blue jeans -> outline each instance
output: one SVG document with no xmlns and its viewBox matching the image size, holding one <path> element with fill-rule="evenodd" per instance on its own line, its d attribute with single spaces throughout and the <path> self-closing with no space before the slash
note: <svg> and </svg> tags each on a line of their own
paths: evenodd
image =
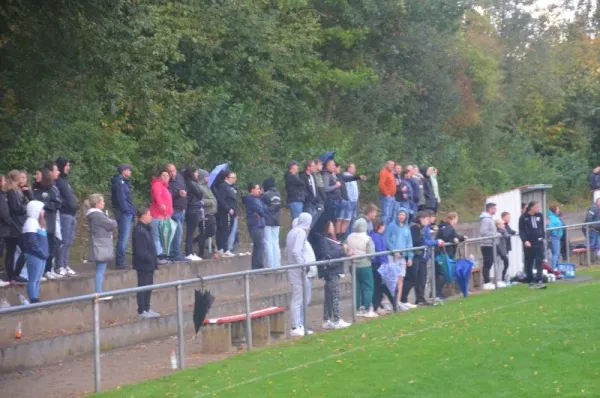
<svg viewBox="0 0 600 398">
<path fill-rule="evenodd" d="M 589 244 L 589 248 L 596 250 L 600 249 L 600 234 L 590 228 L 589 233 L 590 240 Z"/>
<path fill-rule="evenodd" d="M 126 252 L 127 248 L 133 220 L 134 216 L 129 214 L 124 214 L 118 210 L 116 213 L 116 220 L 118 224 L 118 236 L 116 252 L 115 262 L 117 266 L 121 266 L 125 264 L 126 256 Z"/>
<path fill-rule="evenodd" d="M 175 211 L 172 216 L 172 219 L 177 222 L 177 228 L 173 240 L 171 247 L 171 251 L 170 255 L 175 258 L 181 257 L 181 252 L 183 224 L 185 216 L 185 211 Z"/>
<path fill-rule="evenodd" d="M 561 251 L 561 237 L 552 235 L 550 241 L 551 245 L 552 259 L 551 265 L 552 263 L 552 268 L 556 268 L 558 263 Z"/>
<path fill-rule="evenodd" d="M 392 195 L 392 197 L 380 196 L 381 206 L 381 217 L 382 221 L 384 221 L 386 225 L 393 221 L 393 216 L 395 204 L 395 199 Z"/>
<path fill-rule="evenodd" d="M 348 235 L 353 232 L 352 231 L 353 224 L 356 219 L 357 215 L 358 203 L 357 201 L 350 201 L 348 206 L 349 212 L 349 222 L 347 230 Z"/>
<path fill-rule="evenodd" d="M 280 226 L 266 226 L 264 229 L 264 242 L 266 265 L 267 267 L 272 268 L 279 267 L 281 264 L 281 255 L 280 251 L 279 242 Z"/>
<path fill-rule="evenodd" d="M 301 202 L 292 202 L 287 205 L 290 210 L 291 214 L 291 217 L 292 221 L 296 218 L 302 213 L 303 207 L 303 203 Z"/>
<path fill-rule="evenodd" d="M 62 242 L 57 258 L 57 267 L 65 267 L 69 266 L 70 253 L 73 242 L 75 237 L 76 219 L 74 216 L 64 214 L 60 214 L 60 219 Z"/>
<path fill-rule="evenodd" d="M 35 299 L 39 299 L 39 289 L 41 280 L 46 264 L 46 260 L 39 258 L 35 256 L 26 254 L 26 263 L 28 275 L 27 292 L 30 300 Z"/>
<path fill-rule="evenodd" d="M 159 255 L 160 255 L 164 254 L 163 250 L 159 233 L 159 219 L 153 219 L 152 222 L 152 236 L 155 244 L 157 257 Z"/>
<path fill-rule="evenodd" d="M 229 251 L 233 253 L 235 249 L 236 238 L 238 231 L 238 218 L 237 216 L 233 218 L 232 226 L 231 227 L 231 231 L 228 238 L 228 243 L 227 247 Z"/>
<path fill-rule="evenodd" d="M 107 264 L 105 263 L 101 263 L 97 262 L 96 264 L 95 285 L 95 293 L 102 293 L 103 291 L 102 287 L 104 278 L 104 274 L 106 270 L 107 266 Z"/>
</svg>

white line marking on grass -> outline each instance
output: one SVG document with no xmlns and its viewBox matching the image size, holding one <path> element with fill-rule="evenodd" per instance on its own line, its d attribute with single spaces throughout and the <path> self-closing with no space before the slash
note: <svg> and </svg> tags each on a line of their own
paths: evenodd
<svg viewBox="0 0 600 398">
<path fill-rule="evenodd" d="M 347 354 L 383 344 L 389 343 L 391 340 L 383 340 L 353 348 L 336 354 L 332 354 L 317 360 L 310 361 L 302 364 L 265 375 L 258 376 L 220 389 L 208 392 L 208 391 L 198 395 L 195 397 L 202 397 L 217 394 L 259 381 L 277 376 L 297 370 L 306 368 L 310 366 L 322 363 L 332 359 L 341 357 Z M 491 312 L 494 312 L 527 302 L 547 298 L 547 295 L 542 293 L 540 295 L 522 299 L 518 301 L 508 304 L 481 311 L 470 315 L 455 319 L 442 322 L 395 337 L 392 341 L 407 337 L 410 337 L 421 333 L 440 328 L 444 326 L 456 323 L 478 316 L 485 315 Z M 589 286 L 589 284 L 578 284 L 571 288 L 554 293 L 556 295 L 565 293 L 580 287 Z"/>
</svg>

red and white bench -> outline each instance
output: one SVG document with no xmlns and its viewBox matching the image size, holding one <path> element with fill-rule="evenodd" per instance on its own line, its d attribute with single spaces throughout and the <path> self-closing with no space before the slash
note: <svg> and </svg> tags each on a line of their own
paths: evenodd
<svg viewBox="0 0 600 398">
<path fill-rule="evenodd" d="M 222 353 L 231 351 L 234 346 L 238 346 L 246 343 L 246 313 L 239 313 L 241 314 L 206 319 L 203 326 L 200 331 L 201 347 L 201 351 L 206 354 Z M 252 331 L 252 343 L 255 347 L 265 345 L 274 340 L 287 337 L 289 329 L 284 307 L 268 307 L 253 311 L 250 314 Z"/>
</svg>

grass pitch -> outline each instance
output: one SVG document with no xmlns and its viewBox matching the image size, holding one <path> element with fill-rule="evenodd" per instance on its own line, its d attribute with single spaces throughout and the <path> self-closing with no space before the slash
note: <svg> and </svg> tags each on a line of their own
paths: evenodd
<svg viewBox="0 0 600 398">
<path fill-rule="evenodd" d="M 548 290 L 531 290 L 522 285 L 451 301 L 442 306 L 415 310 L 358 324 L 344 330 L 318 334 L 291 342 L 235 356 L 223 361 L 176 373 L 170 376 L 104 393 L 101 397 L 286 397 L 291 396 L 314 397 L 503 397 L 600 396 L 600 270 L 586 271 L 595 279 L 580 283 L 562 282 L 549 285 Z"/>
</svg>

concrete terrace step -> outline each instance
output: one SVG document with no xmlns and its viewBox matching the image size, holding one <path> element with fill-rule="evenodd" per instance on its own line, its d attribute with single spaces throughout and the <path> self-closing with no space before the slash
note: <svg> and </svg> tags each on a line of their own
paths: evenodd
<svg viewBox="0 0 600 398">
<path fill-rule="evenodd" d="M 4 373 L 34 367 L 66 360 L 93 352 L 93 334 L 89 326 L 81 330 L 62 333 L 55 335 L 37 336 L 40 338 L 25 339 L 4 347 L 0 348 L 0 373 Z M 129 317 L 114 324 L 103 324 L 101 331 L 101 350 L 110 350 L 176 334 L 177 324 L 174 305 L 171 310 L 159 318 L 145 320 Z M 288 308 L 290 299 L 290 286 L 288 285 L 276 291 L 262 291 L 251 299 L 251 308 L 256 309 L 273 306 L 282 306 Z M 235 314 L 245 311 L 245 301 L 243 295 L 231 300 L 216 300 L 210 312 L 210 317 Z M 317 305 L 322 303 L 324 294 L 322 281 L 315 281 L 311 305 Z M 193 332 L 192 305 L 187 304 L 184 316 L 184 327 L 186 333 Z M 351 285 L 348 277 L 340 285 L 341 294 L 343 298 L 351 297 Z M 91 318 L 91 313 L 88 309 L 88 318 Z M 110 301 L 101 304 L 109 305 Z"/>
<path fill-rule="evenodd" d="M 198 276 L 206 276 L 241 271 L 250 269 L 250 256 L 237 256 L 215 260 L 204 260 L 200 262 L 184 263 L 177 263 L 160 266 L 154 277 L 155 283 L 159 283 L 194 278 Z M 94 283 L 95 265 L 90 263 L 73 266 L 78 275 L 45 282 L 41 284 L 40 296 L 43 301 L 48 301 L 63 298 L 94 293 Z M 104 291 L 116 290 L 137 286 L 137 273 L 133 270 L 122 270 L 108 269 L 105 274 L 105 278 L 103 286 Z M 11 305 L 19 305 L 17 293 L 24 293 L 24 286 L 8 286 L 0 289 L 0 297 L 5 297 Z"/>
<path fill-rule="evenodd" d="M 43 335 L 61 333 L 70 333 L 92 327 L 92 309 L 91 301 L 53 306 L 48 308 L 34 309 L 24 312 L 5 314 L 0 321 L 0 347 L 15 344 L 14 335 L 15 327 L 20 319 L 25 336 L 32 338 L 39 334 Z M 100 319 L 104 322 L 116 324 L 132 316 L 137 317 L 137 298 L 135 294 L 116 296 L 112 300 L 102 301 L 100 307 Z M 217 303 L 243 300 L 244 282 L 242 278 L 230 278 L 224 280 L 205 282 L 204 288 L 210 290 L 215 297 Z M 256 276 L 251 278 L 251 294 L 269 294 L 273 291 L 289 290 L 289 284 L 286 271 Z M 153 310 L 163 313 L 170 313 L 176 310 L 176 288 L 166 288 L 153 291 L 151 302 Z M 194 290 L 201 285 L 185 285 L 182 290 L 184 307 L 192 308 L 194 301 Z M 214 309 L 210 315 L 229 315 L 228 313 L 220 314 L 213 314 Z"/>
</svg>

